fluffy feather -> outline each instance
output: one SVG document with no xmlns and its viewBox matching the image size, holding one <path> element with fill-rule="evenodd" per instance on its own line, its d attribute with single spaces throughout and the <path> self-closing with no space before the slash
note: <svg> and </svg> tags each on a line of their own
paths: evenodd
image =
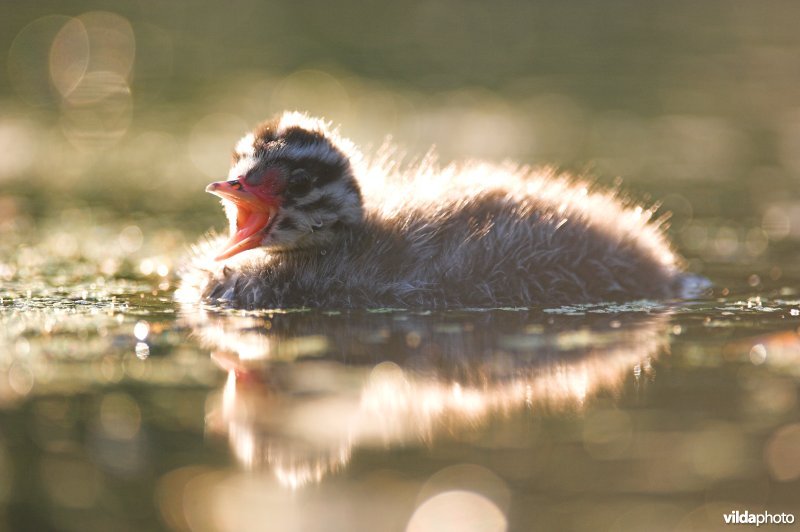
<svg viewBox="0 0 800 532">
<path fill-rule="evenodd" d="M 486 307 L 557 305 L 572 303 L 684 297 L 708 288 L 706 280 L 683 273 L 681 260 L 673 251 L 652 211 L 626 201 L 615 192 L 595 190 L 591 184 L 544 169 L 470 162 L 439 167 L 431 154 L 415 165 L 403 168 L 396 162 L 396 151 L 386 145 L 370 161 L 363 158 L 355 147 L 322 122 L 297 113 L 286 113 L 274 124 L 261 127 L 238 144 L 231 176 L 242 172 L 243 165 L 254 165 L 266 157 L 287 156 L 336 163 L 337 153 L 346 157 L 351 174 L 360 187 L 363 207 L 348 200 L 352 188 L 335 181 L 328 185 L 325 208 L 295 217 L 290 230 L 313 233 L 313 223 L 327 223 L 325 237 L 295 248 L 263 247 L 237 255 L 222 264 L 210 260 L 218 243 L 213 239 L 199 245 L 184 273 L 178 296 L 183 301 L 209 301 L 239 308 Z M 335 148 L 332 153 L 323 143 L 294 145 L 280 134 L 297 127 L 316 132 Z M 258 143 L 266 127 L 276 145 L 274 153 Z M 345 216 L 349 223 L 334 224 L 336 216 Z M 322 191 L 303 200 L 310 204 Z"/>
</svg>

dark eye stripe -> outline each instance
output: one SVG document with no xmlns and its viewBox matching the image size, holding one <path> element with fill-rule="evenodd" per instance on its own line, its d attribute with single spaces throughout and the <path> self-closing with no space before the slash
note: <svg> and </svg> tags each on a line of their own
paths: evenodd
<svg viewBox="0 0 800 532">
<path fill-rule="evenodd" d="M 304 212 L 308 212 L 320 210 L 333 211 L 337 211 L 338 205 L 329 198 L 324 196 L 307 204 L 297 206 L 297 209 Z"/>
<path fill-rule="evenodd" d="M 297 230 L 298 228 L 294 220 L 290 217 L 287 217 L 278 222 L 277 227 L 278 230 Z"/>
<path fill-rule="evenodd" d="M 292 170 L 290 174 L 290 181 L 309 181 L 313 179 L 313 177 L 308 171 L 303 168 L 297 168 Z"/>
<path fill-rule="evenodd" d="M 310 174 L 314 176 L 317 186 L 323 186 L 338 180 L 342 178 L 347 165 L 346 161 L 332 164 L 324 162 L 312 157 L 305 157 L 297 159 L 279 158 L 276 161 L 284 164 L 291 168 L 300 169 L 304 169 Z"/>
<path fill-rule="evenodd" d="M 324 186 L 339 180 L 343 178 L 344 173 L 347 167 L 347 163 L 341 163 L 337 164 L 320 164 L 320 168 L 316 172 L 316 182 L 318 186 Z"/>
</svg>

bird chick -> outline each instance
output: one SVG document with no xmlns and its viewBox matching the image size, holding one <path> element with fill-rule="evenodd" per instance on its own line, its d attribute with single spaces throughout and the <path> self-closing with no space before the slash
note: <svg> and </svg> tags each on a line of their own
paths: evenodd
<svg viewBox="0 0 800 532">
<path fill-rule="evenodd" d="M 627 201 L 614 192 L 596 190 L 591 185 L 553 171 L 476 162 L 438 167 L 431 156 L 408 168 L 401 168 L 388 148 L 368 162 L 355 146 L 322 120 L 298 113 L 286 113 L 262 124 L 237 143 L 228 180 L 210 184 L 205 190 L 220 197 L 230 224 L 230 237 L 209 239 L 196 247 L 195 257 L 185 269 L 177 296 L 183 301 L 204 301 L 238 308 L 259 309 L 308 307 L 331 308 L 437 308 L 546 306 L 641 299 L 665 299 L 697 295 L 709 286 L 704 278 L 683 272 L 681 259 L 674 253 L 659 222 L 652 220 L 653 211 Z"/>
</svg>

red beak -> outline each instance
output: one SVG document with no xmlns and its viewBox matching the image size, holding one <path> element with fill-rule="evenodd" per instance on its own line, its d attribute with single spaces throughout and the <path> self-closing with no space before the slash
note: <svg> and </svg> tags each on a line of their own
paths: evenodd
<svg viewBox="0 0 800 532">
<path fill-rule="evenodd" d="M 269 224 L 277 210 L 277 201 L 267 201 L 246 189 L 244 184 L 239 179 L 235 180 L 215 182 L 208 185 L 206 191 L 217 196 L 233 204 L 237 210 L 235 227 L 232 223 L 231 237 L 215 260 L 223 260 L 231 257 L 239 253 L 259 246 L 264 236 L 262 232 Z"/>
</svg>

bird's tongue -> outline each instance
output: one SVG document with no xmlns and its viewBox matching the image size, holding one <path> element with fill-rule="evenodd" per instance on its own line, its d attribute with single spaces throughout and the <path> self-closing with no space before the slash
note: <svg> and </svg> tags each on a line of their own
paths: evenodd
<svg viewBox="0 0 800 532">
<path fill-rule="evenodd" d="M 249 210 L 246 205 L 241 204 L 237 204 L 236 227 L 232 229 L 230 238 L 224 247 L 222 252 L 214 260 L 221 260 L 226 259 L 243 251 L 259 246 L 262 236 L 260 231 L 268 225 L 273 211 Z"/>
</svg>

